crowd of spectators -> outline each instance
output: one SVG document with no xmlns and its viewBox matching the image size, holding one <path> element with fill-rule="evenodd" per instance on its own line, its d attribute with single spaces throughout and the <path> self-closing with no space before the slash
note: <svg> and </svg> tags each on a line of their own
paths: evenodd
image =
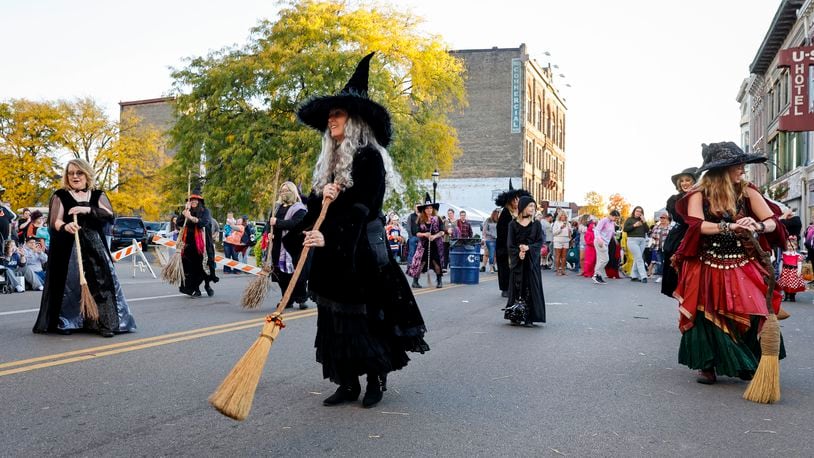
<svg viewBox="0 0 814 458">
<path fill-rule="evenodd" d="M 18 214 L 13 211 L 10 202 L 1 199 L 5 189 L 0 185 L 0 245 L 2 249 L 0 256 L 0 292 L 4 293 L 23 292 L 27 290 L 39 291 L 43 290 L 48 258 L 48 251 L 50 239 L 45 217 L 41 211 L 24 208 Z"/>
</svg>

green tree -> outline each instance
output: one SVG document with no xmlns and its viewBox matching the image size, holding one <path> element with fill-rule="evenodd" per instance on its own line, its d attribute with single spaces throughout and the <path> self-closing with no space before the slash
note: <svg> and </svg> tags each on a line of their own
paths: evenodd
<svg viewBox="0 0 814 458">
<path fill-rule="evenodd" d="M 7 190 L 4 196 L 15 207 L 44 205 L 59 174 L 57 162 L 57 154 L 59 143 L 59 133 L 62 123 L 60 111 L 54 103 L 46 102 L 35 102 L 23 99 L 15 99 L 0 103 L 0 182 Z"/>
<path fill-rule="evenodd" d="M 585 194 L 585 204 L 580 210 L 585 214 L 589 214 L 598 217 L 602 217 L 607 214 L 605 201 L 603 196 L 593 190 Z"/>
<path fill-rule="evenodd" d="M 453 160 L 460 152 L 456 133 L 446 114 L 465 105 L 462 62 L 449 54 L 445 45 L 435 36 L 426 36 L 417 30 L 419 20 L 410 14 L 387 7 L 356 7 L 345 1 L 325 1 L 303 0 L 286 3 L 275 21 L 263 20 L 253 29 L 248 43 L 239 48 L 229 48 L 191 59 L 185 68 L 173 70 L 177 120 L 172 136 L 177 153 L 167 172 L 175 200 L 182 201 L 188 170 L 197 171 L 200 161 L 204 164 L 207 198 L 211 205 L 259 215 L 270 205 L 268 191 L 277 159 L 282 159 L 282 177 L 309 189 L 312 169 L 321 146 L 320 135 L 297 122 L 294 111 L 310 97 L 336 93 L 343 87 L 361 57 L 371 51 L 377 51 L 370 72 L 370 97 L 386 106 L 391 113 L 395 136 L 389 150 L 406 183 L 411 184 L 417 179 L 428 178 L 434 168 L 449 172 Z M 418 198 L 418 193 L 412 188 L 411 202 Z"/>
</svg>

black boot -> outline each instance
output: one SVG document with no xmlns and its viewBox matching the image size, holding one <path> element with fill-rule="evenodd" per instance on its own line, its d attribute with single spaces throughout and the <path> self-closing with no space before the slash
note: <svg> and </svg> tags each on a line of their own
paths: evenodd
<svg viewBox="0 0 814 458">
<path fill-rule="evenodd" d="M 214 291 L 213 289 L 208 282 L 206 283 L 205 284 L 205 290 L 208 296 L 211 297 L 214 295 Z"/>
<path fill-rule="evenodd" d="M 367 374 L 367 385 L 365 394 L 362 401 L 363 407 L 370 408 L 380 402 L 383 396 L 383 384 L 379 374 Z"/>
<path fill-rule="evenodd" d="M 412 287 L 415 288 L 422 288 L 422 287 L 418 282 L 418 278 L 413 278 Z"/>
<path fill-rule="evenodd" d="M 442 288 L 442 274 L 436 274 L 437 282 L 436 288 Z"/>
<path fill-rule="evenodd" d="M 791 293 L 789 299 L 790 302 L 796 302 L 796 293 Z"/>
<path fill-rule="evenodd" d="M 346 402 L 352 402 L 357 400 L 361 391 L 361 387 L 359 383 L 358 378 L 354 377 L 350 383 L 340 385 L 337 389 L 335 393 L 324 400 L 323 403 L 326 406 L 331 406 Z"/>
</svg>

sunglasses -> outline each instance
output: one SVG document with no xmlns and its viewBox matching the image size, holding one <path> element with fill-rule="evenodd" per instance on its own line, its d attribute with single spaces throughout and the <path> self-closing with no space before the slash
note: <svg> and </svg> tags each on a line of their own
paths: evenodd
<svg viewBox="0 0 814 458">
<path fill-rule="evenodd" d="M 71 171 L 67 172 L 68 177 L 69 176 L 84 176 L 85 174 L 84 172 L 80 171 Z"/>
</svg>

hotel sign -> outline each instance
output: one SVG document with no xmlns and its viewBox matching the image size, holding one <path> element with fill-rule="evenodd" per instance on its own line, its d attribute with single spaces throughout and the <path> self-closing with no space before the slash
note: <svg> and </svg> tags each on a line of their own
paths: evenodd
<svg viewBox="0 0 814 458">
<path fill-rule="evenodd" d="M 781 131 L 794 132 L 814 131 L 814 99 L 811 92 L 812 88 L 811 80 L 814 75 L 814 46 L 784 49 L 779 52 L 778 67 L 789 67 L 790 83 L 789 91 L 791 99 L 788 113 L 780 117 L 778 129 Z"/>
<path fill-rule="evenodd" d="M 521 129 L 522 87 L 522 62 L 520 58 L 512 59 L 511 90 L 511 133 L 520 133 Z"/>
</svg>

